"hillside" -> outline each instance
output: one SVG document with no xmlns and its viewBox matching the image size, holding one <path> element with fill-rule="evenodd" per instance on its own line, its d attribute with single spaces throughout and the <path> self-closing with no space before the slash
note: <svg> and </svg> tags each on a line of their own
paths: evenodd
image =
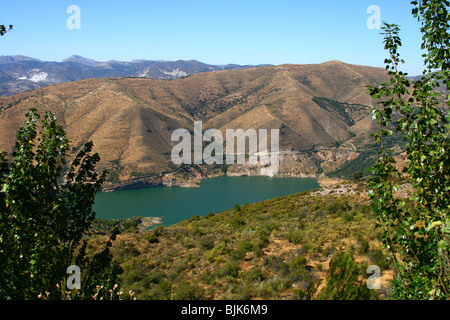
<svg viewBox="0 0 450 320">
<path fill-rule="evenodd" d="M 380 231 L 376 229 L 371 210 L 368 206 L 363 183 L 345 183 L 330 187 L 241 206 L 236 205 L 233 209 L 200 217 L 196 216 L 169 227 L 156 227 L 151 230 L 138 232 L 131 229 L 118 236 L 111 249 L 115 260 L 124 269 L 119 281 L 126 300 L 130 290 L 137 299 L 163 300 L 170 299 L 274 299 L 278 300 L 307 299 L 384 299 L 388 297 L 388 290 L 393 273 L 386 261 L 379 239 Z M 369 265 L 379 266 L 381 274 L 381 287 L 376 290 L 367 290 L 367 279 L 371 274 L 366 271 Z M 105 235 L 90 237 L 90 247 L 94 250 L 106 241 Z M 330 270 L 330 261 L 336 261 L 340 267 L 338 275 Z M 338 289 L 334 291 L 327 285 L 330 280 L 338 281 Z M 344 257 L 349 257 L 346 263 Z"/>
<path fill-rule="evenodd" d="M 103 62 L 94 60 L 77 55 L 74 55 L 59 62 L 53 61 L 44 61 L 24 56 L 16 55 L 14 56 L 0 56 L 0 96 L 7 96 L 30 90 L 44 87 L 50 85 L 93 78 L 119 77 L 123 76 L 144 78 L 161 79 L 167 80 L 185 77 L 198 73 L 222 70 L 236 70 L 248 68 L 256 66 L 227 64 L 229 65 L 210 65 L 195 60 L 161 61 L 144 60 L 122 61 L 111 60 Z"/>
<path fill-rule="evenodd" d="M 203 121 L 203 128 L 232 129 L 280 129 L 281 166 L 279 172 L 280 176 L 315 176 L 336 171 L 357 160 L 360 155 L 373 149 L 370 133 L 375 129 L 369 112 L 374 103 L 367 93 L 365 85 L 387 79 L 386 70 L 347 64 L 337 61 L 314 65 L 292 65 L 270 66 L 230 71 L 226 70 L 197 74 L 181 79 L 161 80 L 122 77 L 118 78 L 91 79 L 55 85 L 6 97 L 0 98 L 0 147 L 9 153 L 13 151 L 16 131 L 23 121 L 25 112 L 32 106 L 41 111 L 51 110 L 63 124 L 76 151 L 86 140 L 93 140 L 95 149 L 101 156 L 100 167 L 111 171 L 110 186 L 145 185 L 185 185 L 198 179 L 220 174 L 239 175 L 258 175 L 260 168 L 248 166 L 186 166 L 178 169 L 170 160 L 170 152 L 176 143 L 171 141 L 171 134 L 175 129 L 186 128 L 192 132 L 194 119 Z M 162 177 L 157 175 L 173 171 L 174 173 Z"/>
</svg>

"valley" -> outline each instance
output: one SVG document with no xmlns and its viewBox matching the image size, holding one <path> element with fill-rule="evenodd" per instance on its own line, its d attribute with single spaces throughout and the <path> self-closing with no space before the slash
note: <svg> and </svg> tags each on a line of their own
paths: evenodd
<svg viewBox="0 0 450 320">
<path fill-rule="evenodd" d="M 259 176 L 263 168 L 259 165 L 174 165 L 169 155 L 176 142 L 170 140 L 172 131 L 184 127 L 192 133 L 194 121 L 203 121 L 203 129 L 215 128 L 224 133 L 226 129 L 278 129 L 280 134 L 280 165 L 277 176 L 290 177 L 351 176 L 355 170 L 363 172 L 376 156 L 376 145 L 370 134 L 377 129 L 371 118 L 370 110 L 374 106 L 374 102 L 367 93 L 365 86 L 370 83 L 386 80 L 387 75 L 384 69 L 348 64 L 338 61 L 331 61 L 324 64 L 265 66 L 235 70 L 224 70 L 200 73 L 179 79 L 163 80 L 130 77 L 94 78 L 53 85 L 0 98 L 0 147 L 10 155 L 14 150 L 15 133 L 23 121 L 25 112 L 33 107 L 42 112 L 46 110 L 52 111 L 65 128 L 75 154 L 86 141 L 92 140 L 101 158 L 98 168 L 109 170 L 110 176 L 104 187 L 108 191 L 153 186 L 196 186 L 203 179 L 220 176 Z M 392 145 L 398 145 L 396 139 Z"/>
</svg>

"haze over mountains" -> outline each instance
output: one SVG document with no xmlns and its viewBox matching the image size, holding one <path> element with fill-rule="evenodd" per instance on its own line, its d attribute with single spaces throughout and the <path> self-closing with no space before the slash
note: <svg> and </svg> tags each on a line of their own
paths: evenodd
<svg viewBox="0 0 450 320">
<path fill-rule="evenodd" d="M 373 143 L 369 134 L 375 130 L 370 111 L 374 102 L 368 94 L 365 86 L 371 82 L 387 81 L 388 77 L 385 69 L 347 64 L 339 61 L 331 61 L 324 64 L 267 66 L 199 73 L 188 77 L 167 81 L 132 77 L 89 79 L 49 86 L 11 96 L 0 98 L 0 148 L 9 153 L 13 151 L 16 131 L 23 121 L 25 112 L 31 107 L 35 107 L 42 112 L 47 109 L 53 111 L 66 129 L 69 138 L 76 149 L 89 140 L 93 140 L 96 152 L 101 156 L 100 168 L 108 169 L 112 173 L 116 183 L 144 176 L 149 176 L 177 169 L 170 160 L 171 149 L 179 142 L 171 142 L 171 134 L 175 129 L 186 128 L 192 132 L 194 120 L 203 120 L 203 129 L 216 128 L 223 132 L 227 129 L 279 129 L 282 158 L 279 176 L 313 176 L 341 168 L 350 162 L 360 159 Z M 200 167 L 183 168 L 161 182 L 161 176 L 159 182 L 169 186 L 196 177 L 205 177 L 224 173 L 222 168 Z M 259 167 L 237 166 L 227 168 L 228 175 L 259 175 Z M 190 65 L 200 65 L 189 61 Z"/>
<path fill-rule="evenodd" d="M 5 96 L 43 87 L 49 85 L 92 78 L 119 77 L 137 77 L 168 80 L 189 76 L 197 73 L 224 70 L 238 70 L 253 67 L 255 66 L 242 66 L 233 64 L 223 65 L 211 65 L 193 60 L 185 61 L 181 60 L 175 61 L 166 61 L 134 60 L 130 62 L 112 60 L 105 62 L 100 62 L 77 55 L 74 55 L 60 62 L 44 61 L 29 57 L 18 55 L 13 56 L 0 56 L 0 96 Z"/>
</svg>

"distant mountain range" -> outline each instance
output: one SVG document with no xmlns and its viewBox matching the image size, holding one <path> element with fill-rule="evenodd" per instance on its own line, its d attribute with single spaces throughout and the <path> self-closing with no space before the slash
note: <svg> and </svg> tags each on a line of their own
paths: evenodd
<svg viewBox="0 0 450 320">
<path fill-rule="evenodd" d="M 253 65 L 238 65 L 234 64 L 220 65 L 211 65 L 193 60 L 186 61 L 182 60 L 174 61 L 133 60 L 129 62 L 112 60 L 105 62 L 101 62 L 80 56 L 74 55 L 60 62 L 44 61 L 26 56 L 16 55 L 10 56 L 0 56 L 0 96 L 7 96 L 33 89 L 41 88 L 49 85 L 93 78 L 124 77 L 133 77 L 169 80 L 186 77 L 195 74 L 199 73 L 223 70 L 237 70 L 258 67 Z"/>
<path fill-rule="evenodd" d="M 143 181 L 143 177 L 154 177 L 162 173 L 174 172 L 170 177 L 166 175 L 154 183 L 173 185 L 194 177 L 203 178 L 221 174 L 236 175 L 259 175 L 261 168 L 243 165 L 221 166 L 187 166 L 176 172 L 177 167 L 171 162 L 170 153 L 176 142 L 171 141 L 171 135 L 175 129 L 184 128 L 193 133 L 194 120 L 203 120 L 203 129 L 216 128 L 223 132 L 227 129 L 279 129 L 281 158 L 279 176 L 316 176 L 322 173 L 331 173 L 341 169 L 364 170 L 377 155 L 374 149 L 375 142 L 370 134 L 379 129 L 371 118 L 371 109 L 376 103 L 369 95 L 365 86 L 372 82 L 388 81 L 389 77 L 385 69 L 347 64 L 339 61 L 332 61 L 321 64 L 271 66 L 229 71 L 205 72 L 170 81 L 123 77 L 92 79 L 63 83 L 0 98 L 0 148 L 11 154 L 14 149 L 15 135 L 30 107 L 54 112 L 66 131 L 75 151 L 86 141 L 93 140 L 95 148 L 102 158 L 98 168 L 109 169 L 113 184 Z M 156 70 L 169 79 L 176 76 L 164 74 L 178 69 L 188 73 L 206 71 L 213 67 L 192 61 L 184 62 L 153 62 L 123 63 L 123 68 L 131 70 L 137 65 L 149 65 L 149 72 Z M 101 67 L 111 63 L 103 63 L 93 66 L 69 61 L 53 65 L 55 69 L 71 66 L 77 70 L 109 70 L 111 76 L 115 70 Z M 34 61 L 21 61 L 30 65 L 42 63 Z M 35 73 L 33 79 L 39 79 L 39 73 Z M 86 64 L 95 63 L 84 60 Z"/>
</svg>

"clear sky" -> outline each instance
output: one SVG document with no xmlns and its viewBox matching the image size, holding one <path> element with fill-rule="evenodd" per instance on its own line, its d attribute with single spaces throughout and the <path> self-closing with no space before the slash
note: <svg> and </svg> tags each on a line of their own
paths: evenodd
<svg viewBox="0 0 450 320">
<path fill-rule="evenodd" d="M 136 59 L 159 60 L 196 60 L 211 64 L 271 64 L 278 65 L 288 63 L 300 64 L 319 63 L 334 60 L 355 64 L 383 67 L 385 57 L 380 30 L 368 28 L 367 21 L 374 13 L 367 13 L 368 6 L 375 5 L 379 7 L 381 20 L 400 25 L 403 47 L 400 52 L 407 63 L 402 68 L 411 75 L 421 74 L 422 69 L 420 25 L 411 14 L 410 0 L 162 0 L 69 0 L 15 0 L 3 2 L 0 7 L 0 24 L 14 24 L 14 30 L 0 39 L 0 55 L 24 55 L 48 61 L 59 61 L 75 54 L 100 61 L 117 60 L 128 61 Z M 66 13 L 69 5 L 76 5 L 80 10 L 79 20 L 72 20 L 74 12 Z M 79 29 L 70 29 L 67 25 L 67 20 L 80 22 Z"/>
</svg>

